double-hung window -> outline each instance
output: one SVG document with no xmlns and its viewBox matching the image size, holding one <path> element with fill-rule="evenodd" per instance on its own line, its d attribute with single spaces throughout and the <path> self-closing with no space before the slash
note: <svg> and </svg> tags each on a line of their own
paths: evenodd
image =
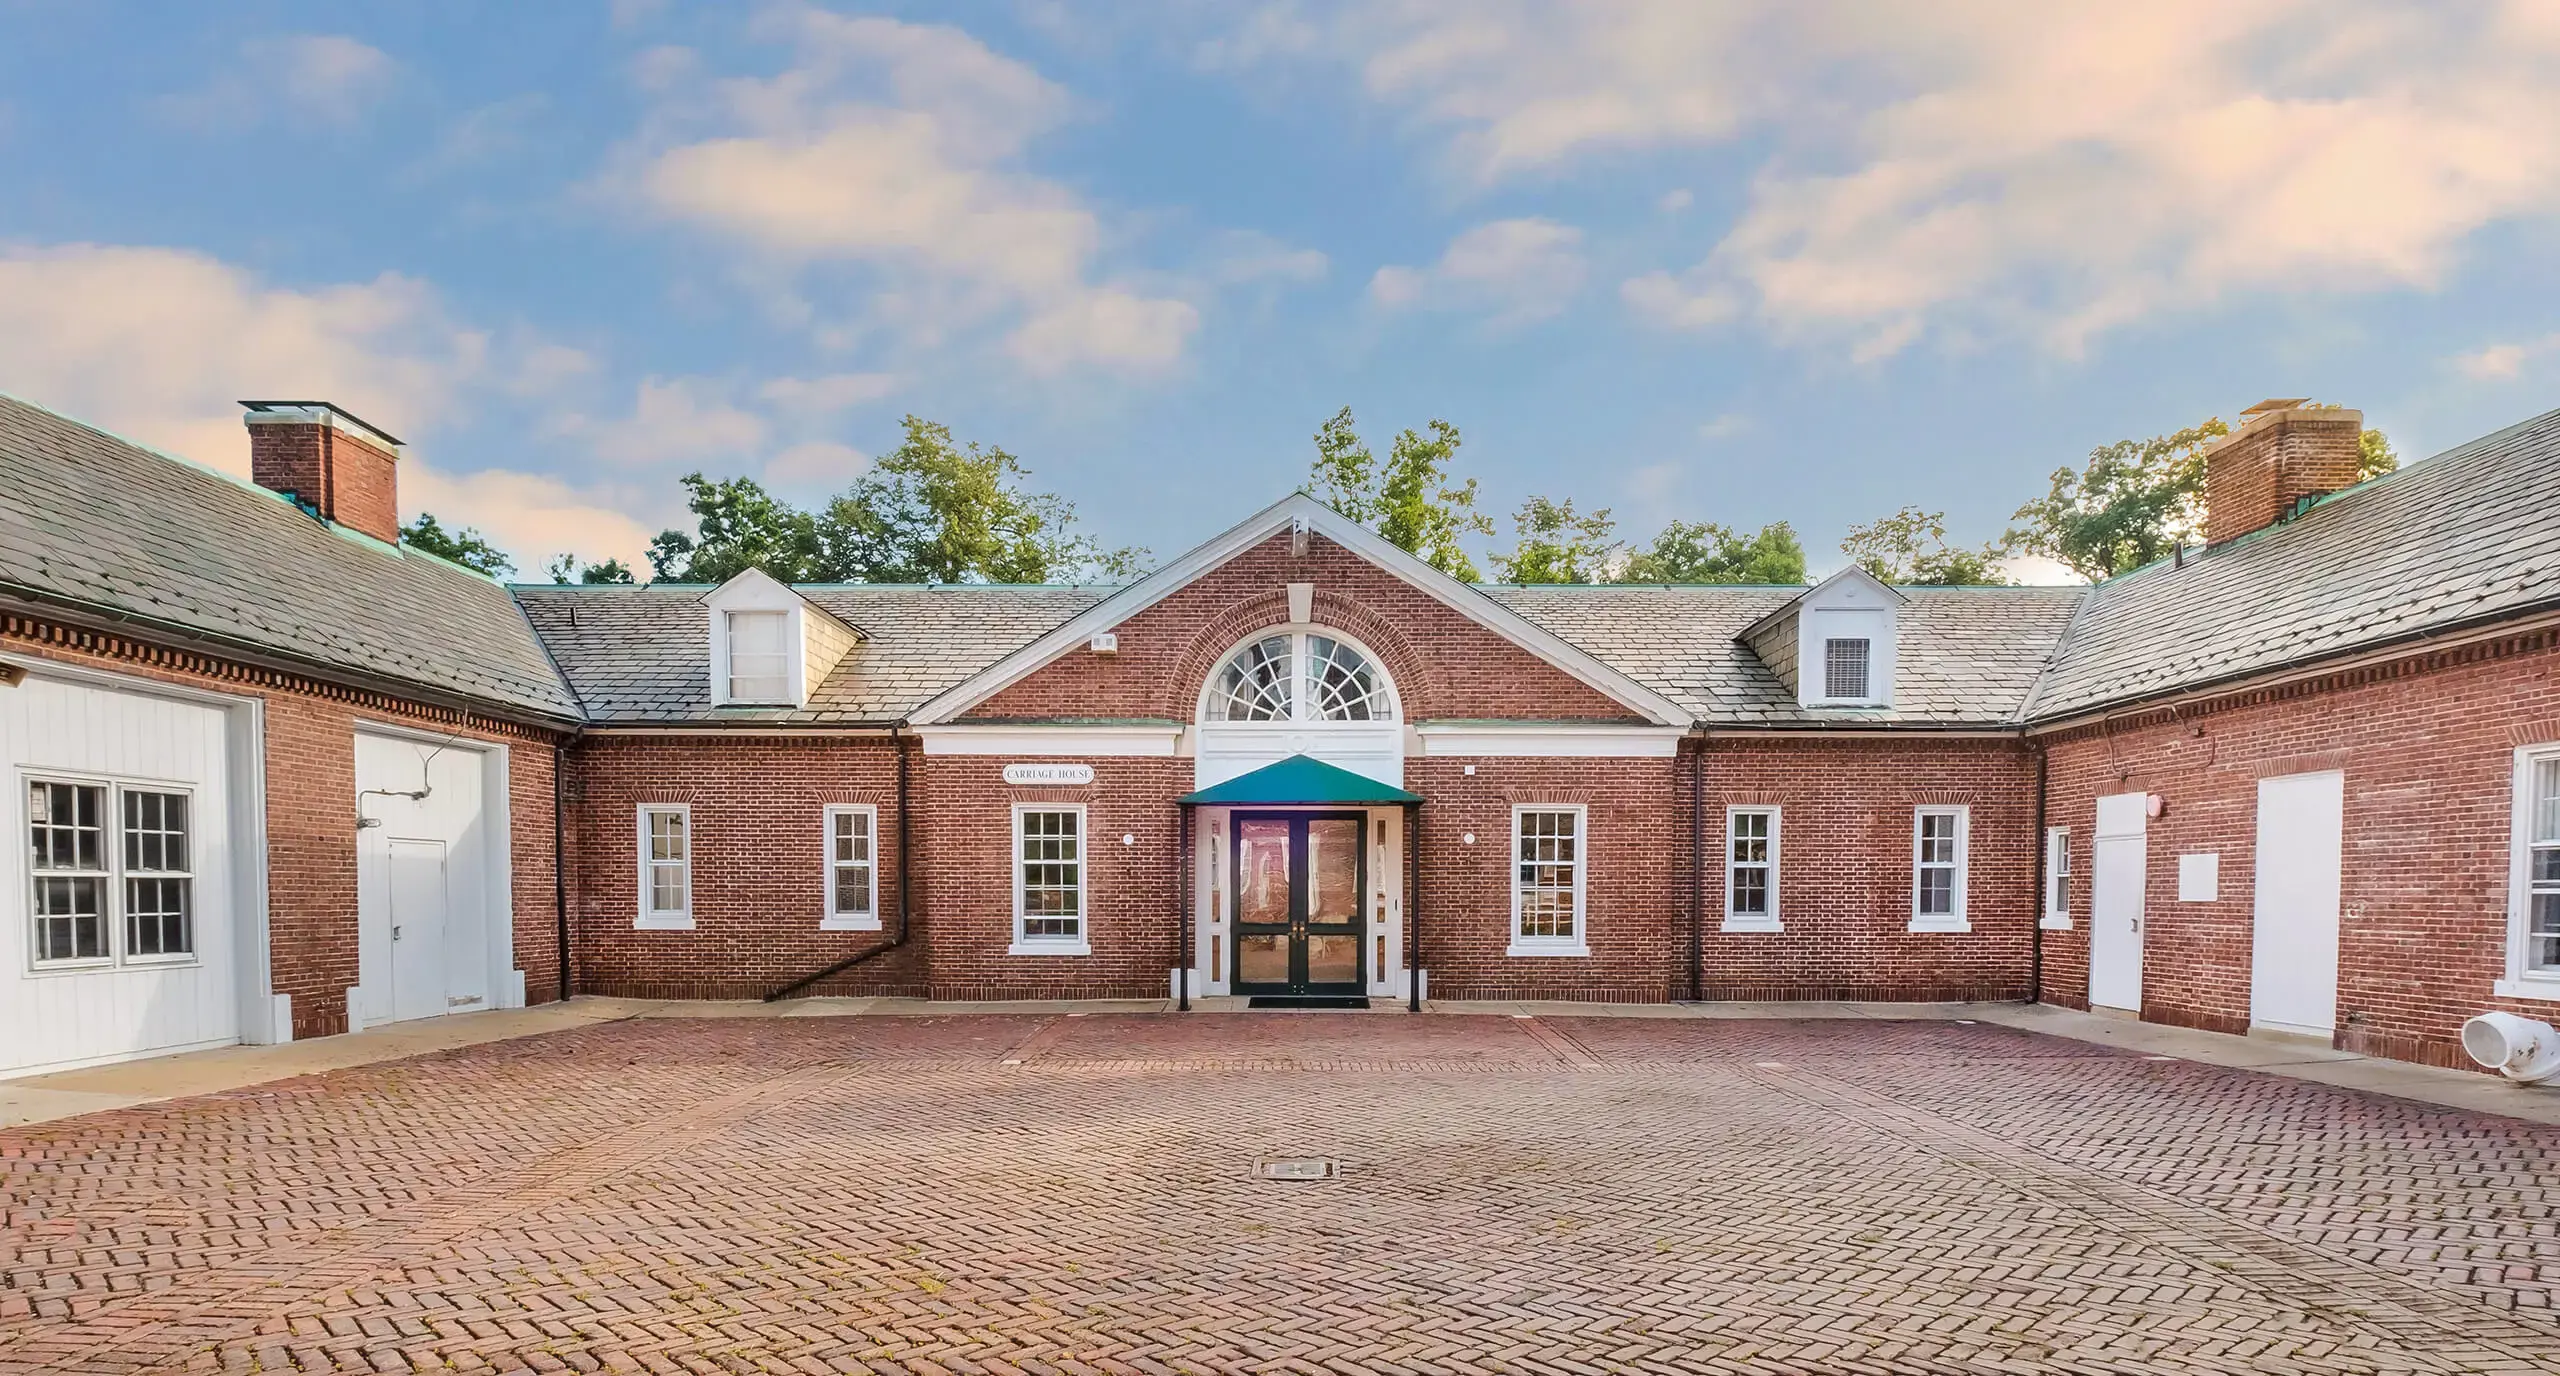
<svg viewBox="0 0 2560 1376">
<path fill-rule="evenodd" d="M 1015 936 L 1012 954 L 1088 954 L 1085 813 L 1081 806 L 1022 804 L 1014 808 Z"/>
<path fill-rule="evenodd" d="M 1909 930 L 1917 932 L 1969 932 L 1967 913 L 1967 867 L 1969 839 L 1969 810 L 1961 806 L 1929 806 L 1915 810 L 1913 841 L 1913 908 Z"/>
<path fill-rule="evenodd" d="M 2069 829 L 2065 827 L 2048 827 L 2044 839 L 2043 893 L 2041 923 L 2044 928 L 2058 930 L 2069 929 L 2072 925 L 2069 907 L 2070 856 Z"/>
<path fill-rule="evenodd" d="M 879 930 L 881 926 L 877 904 L 876 811 L 870 805 L 836 805 L 824 809 L 827 897 L 822 928 L 833 930 Z"/>
<path fill-rule="evenodd" d="M 2525 748 L 2517 751 L 2514 786 L 2508 978 L 2499 982 L 2495 992 L 2502 996 L 2560 1000 L 2560 743 Z"/>
<path fill-rule="evenodd" d="M 746 704 L 787 704 L 797 700 L 790 679 L 791 654 L 788 639 L 790 612 L 773 610 L 735 610 L 725 613 L 728 669 L 727 701 Z"/>
<path fill-rule="evenodd" d="M 1513 809 L 1513 936 L 1510 955 L 1586 955 L 1585 896 L 1587 812 L 1582 806 L 1523 805 Z"/>
<path fill-rule="evenodd" d="M 639 867 L 639 905 L 635 927 L 685 931 L 694 925 L 690 902 L 691 854 L 690 809 L 684 805 L 641 805 L 638 815 Z"/>
<path fill-rule="evenodd" d="M 34 779 L 27 782 L 30 871 L 31 962 L 38 969 L 192 960 L 195 954 L 192 800 L 183 792 L 79 780 Z"/>
<path fill-rule="evenodd" d="M 1773 807 L 1732 807 L 1727 812 L 1726 903 L 1722 931 L 1780 932 L 1779 878 L 1780 809 Z"/>
</svg>

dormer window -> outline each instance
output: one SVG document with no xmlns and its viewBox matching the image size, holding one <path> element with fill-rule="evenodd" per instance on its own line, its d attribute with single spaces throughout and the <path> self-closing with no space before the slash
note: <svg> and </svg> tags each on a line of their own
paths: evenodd
<svg viewBox="0 0 2560 1376">
<path fill-rule="evenodd" d="M 727 699 L 736 704 L 781 704 L 794 702 L 798 696 L 793 683 L 789 612 L 778 610 L 734 610 L 725 612 L 728 668 Z"/>
<path fill-rule="evenodd" d="M 1871 641 L 1863 637 L 1853 638 L 1827 638 L 1824 643 L 1824 697 L 1834 700 L 1864 700 L 1870 698 L 1870 667 Z"/>
</svg>

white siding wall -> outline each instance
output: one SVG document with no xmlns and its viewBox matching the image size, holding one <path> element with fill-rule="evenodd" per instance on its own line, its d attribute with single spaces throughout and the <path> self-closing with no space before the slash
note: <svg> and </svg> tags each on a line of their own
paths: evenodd
<svg viewBox="0 0 2560 1376">
<path fill-rule="evenodd" d="M 0 1077 L 237 1041 L 240 1033 L 233 904 L 234 855 L 224 711 L 211 706 L 36 675 L 14 688 L 0 688 L 0 749 L 5 749 L 8 772 L 0 813 L 11 829 L 0 878 Z M 37 971 L 33 966 L 28 780 L 46 776 L 182 788 L 191 795 L 196 958 L 178 964 Z M 111 891 L 110 940 L 120 939 L 122 894 Z"/>
</svg>

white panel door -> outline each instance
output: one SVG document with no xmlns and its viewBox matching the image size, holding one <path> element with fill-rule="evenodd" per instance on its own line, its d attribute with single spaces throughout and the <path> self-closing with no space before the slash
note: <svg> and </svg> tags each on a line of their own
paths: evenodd
<svg viewBox="0 0 2560 1376">
<path fill-rule="evenodd" d="M 2090 1002 L 2096 1006 L 2137 1011 L 2141 1008 L 2148 798 L 2143 792 L 2099 797 L 2093 846 L 2089 989 Z"/>
<path fill-rule="evenodd" d="M 400 1020 L 439 1016 L 447 1011 L 447 946 L 449 910 L 446 847 L 441 841 L 393 839 L 388 847 L 391 924 L 391 969 L 393 1018 Z"/>
<path fill-rule="evenodd" d="M 2334 1031 L 2337 996 L 2342 850 L 2343 773 L 2332 771 L 2261 779 L 2259 784 L 2256 826 L 2251 1022 L 2281 1030 L 2326 1034 Z"/>
</svg>

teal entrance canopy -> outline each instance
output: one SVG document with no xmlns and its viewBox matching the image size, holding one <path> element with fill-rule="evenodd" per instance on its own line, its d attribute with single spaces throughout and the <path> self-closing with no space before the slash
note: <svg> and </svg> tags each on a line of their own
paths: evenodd
<svg viewBox="0 0 2560 1376">
<path fill-rule="evenodd" d="M 1329 805 L 1374 806 L 1422 803 L 1420 795 L 1299 754 L 1176 799 L 1181 804 L 1223 806 L 1284 805 Z"/>
</svg>

